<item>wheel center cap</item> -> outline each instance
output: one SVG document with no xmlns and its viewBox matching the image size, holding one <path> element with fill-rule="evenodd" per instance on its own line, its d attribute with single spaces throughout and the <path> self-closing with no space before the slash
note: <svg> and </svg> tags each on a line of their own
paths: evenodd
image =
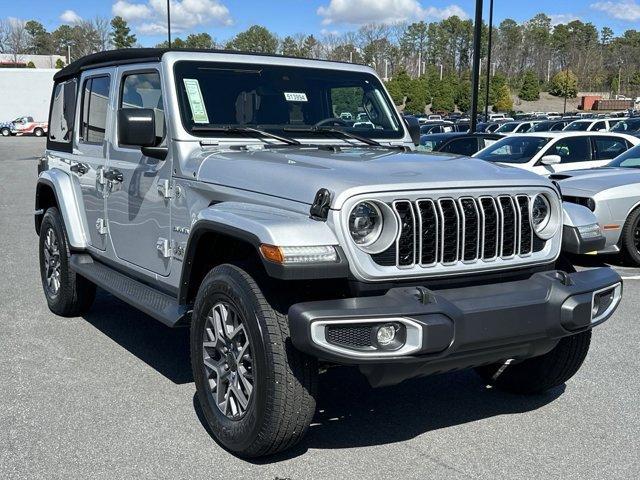
<svg viewBox="0 0 640 480">
<path fill-rule="evenodd" d="M 237 369 L 237 363 L 233 354 L 229 352 L 226 356 L 226 363 L 228 364 L 229 368 L 234 373 Z"/>
</svg>

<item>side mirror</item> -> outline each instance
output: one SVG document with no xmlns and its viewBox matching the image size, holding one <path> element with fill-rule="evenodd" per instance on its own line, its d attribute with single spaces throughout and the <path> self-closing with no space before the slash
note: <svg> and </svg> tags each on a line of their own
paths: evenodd
<svg viewBox="0 0 640 480">
<path fill-rule="evenodd" d="M 153 109 L 125 108 L 118 109 L 118 134 L 119 144 L 123 145 L 141 147 L 151 147 L 155 146 L 156 142 L 155 114 Z"/>
<path fill-rule="evenodd" d="M 540 163 L 544 165 L 551 165 L 560 164 L 562 159 L 561 159 L 560 155 L 557 155 L 551 154 L 549 155 L 545 155 L 541 158 Z"/>
<path fill-rule="evenodd" d="M 411 116 L 409 117 L 403 117 L 414 145 L 417 146 L 420 144 L 420 135 L 421 137 L 420 129 L 420 125 L 419 120 L 415 117 Z"/>
</svg>

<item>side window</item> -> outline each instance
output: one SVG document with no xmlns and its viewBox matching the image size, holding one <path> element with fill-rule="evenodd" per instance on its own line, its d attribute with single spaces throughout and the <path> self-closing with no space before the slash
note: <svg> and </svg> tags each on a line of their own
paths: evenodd
<svg viewBox="0 0 640 480">
<path fill-rule="evenodd" d="M 80 140 L 84 143 L 95 144 L 99 145 L 104 142 L 106 134 L 107 115 L 109 98 L 110 76 L 98 76 L 86 79 L 83 86 L 82 93 L 82 100 L 80 130 Z"/>
<path fill-rule="evenodd" d="M 596 160 L 605 160 L 612 159 L 616 157 L 627 150 L 627 144 L 625 140 L 612 137 L 594 137 L 595 150 Z"/>
<path fill-rule="evenodd" d="M 603 121 L 599 121 L 594 124 L 591 130 L 594 131 L 602 131 L 606 130 L 607 127 L 605 122 Z"/>
<path fill-rule="evenodd" d="M 156 143 L 161 143 L 165 135 L 165 118 L 160 76 L 158 72 L 147 72 L 143 73 L 134 73 L 123 76 L 120 92 L 119 108 L 141 108 L 154 110 L 156 130 Z"/>
<path fill-rule="evenodd" d="M 592 160 L 590 138 L 582 135 L 582 137 L 577 137 L 561 139 L 552 146 L 546 154 L 555 154 L 561 156 L 561 163 L 572 163 Z"/>
<path fill-rule="evenodd" d="M 64 149 L 70 149 L 73 136 L 73 128 L 75 117 L 76 93 L 77 81 L 73 79 L 65 82 L 57 83 L 54 88 L 49 119 L 49 132 L 48 139 L 50 143 L 48 147 L 55 150 Z"/>
</svg>

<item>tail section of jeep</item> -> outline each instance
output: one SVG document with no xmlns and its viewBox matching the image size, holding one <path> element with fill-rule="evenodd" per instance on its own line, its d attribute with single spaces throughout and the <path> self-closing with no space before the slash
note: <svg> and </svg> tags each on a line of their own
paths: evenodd
<svg viewBox="0 0 640 480">
<path fill-rule="evenodd" d="M 233 53 L 135 49 L 101 53 L 81 59 L 57 72 L 51 104 L 47 150 L 38 172 L 35 225 L 39 236 L 42 285 L 50 309 L 61 316 L 78 316 L 91 307 L 97 285 L 169 326 L 191 327 L 191 359 L 198 399 L 213 434 L 227 448 L 242 456 L 268 455 L 298 443 L 313 419 L 318 372 L 326 365 L 357 365 L 373 386 L 395 384 L 408 378 L 473 367 L 483 379 L 499 388 L 524 394 L 540 392 L 565 382 L 578 371 L 588 351 L 592 328 L 610 318 L 621 300 L 622 279 L 608 268 L 577 272 L 561 260 L 563 213 L 558 187 L 537 174 L 463 157 L 414 152 L 416 126 L 401 118 L 379 78 L 368 67 L 341 63 Z"/>
</svg>

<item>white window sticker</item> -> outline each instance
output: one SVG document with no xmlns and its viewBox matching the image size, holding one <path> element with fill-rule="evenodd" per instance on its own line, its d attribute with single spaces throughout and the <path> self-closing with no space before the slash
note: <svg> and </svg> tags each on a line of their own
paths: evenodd
<svg viewBox="0 0 640 480">
<path fill-rule="evenodd" d="M 189 79 L 185 78 L 183 79 L 194 123 L 207 124 L 209 123 L 209 119 L 207 113 L 203 98 L 199 83 L 197 79 Z"/>
<path fill-rule="evenodd" d="M 302 92 L 284 92 L 285 99 L 290 102 L 308 102 L 308 100 L 306 94 Z"/>
</svg>

